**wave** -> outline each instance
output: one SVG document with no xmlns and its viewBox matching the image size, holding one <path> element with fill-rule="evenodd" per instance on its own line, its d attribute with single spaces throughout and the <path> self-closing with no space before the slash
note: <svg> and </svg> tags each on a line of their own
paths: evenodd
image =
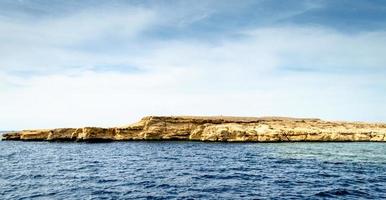
<svg viewBox="0 0 386 200">
<path fill-rule="evenodd" d="M 367 198 L 371 195 L 363 191 L 359 190 L 348 189 L 342 188 L 336 188 L 338 189 L 333 189 L 320 192 L 315 194 L 315 196 L 324 197 L 338 197 L 343 196 L 360 197 L 365 197 Z"/>
</svg>

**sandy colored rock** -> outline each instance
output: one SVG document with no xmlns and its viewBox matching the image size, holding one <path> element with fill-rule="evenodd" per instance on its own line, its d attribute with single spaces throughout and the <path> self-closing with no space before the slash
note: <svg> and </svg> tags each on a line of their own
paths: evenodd
<svg viewBox="0 0 386 200">
<path fill-rule="evenodd" d="M 305 141 L 312 142 L 343 142 L 354 141 L 363 142 L 367 141 L 376 142 L 382 142 L 386 141 L 386 124 L 376 123 L 348 122 L 342 122 L 324 121 L 319 119 L 299 118 L 271 117 L 233 117 L 221 116 L 211 117 L 189 116 L 148 116 L 136 123 L 125 127 L 109 128 L 88 127 L 82 128 L 66 128 L 39 130 L 28 130 L 4 134 L 3 139 L 8 140 L 75 141 L 115 141 L 138 140 L 182 140 L 205 141 L 248 142 L 301 142 Z"/>
</svg>

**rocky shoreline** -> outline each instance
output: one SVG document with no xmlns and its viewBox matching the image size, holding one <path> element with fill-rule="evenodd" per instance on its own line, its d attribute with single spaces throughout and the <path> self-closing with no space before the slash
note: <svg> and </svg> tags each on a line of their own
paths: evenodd
<svg viewBox="0 0 386 200">
<path fill-rule="evenodd" d="M 319 119 L 301 118 L 267 117 L 226 117 L 174 116 L 147 116 L 136 123 L 125 127 L 107 128 L 90 127 L 80 128 L 68 128 L 29 130 L 7 133 L 3 135 L 3 140 L 40 141 L 118 141 L 141 140 L 179 140 L 202 141 L 246 142 L 386 142 L 386 124 L 380 123 L 344 122 L 324 121 Z"/>
</svg>

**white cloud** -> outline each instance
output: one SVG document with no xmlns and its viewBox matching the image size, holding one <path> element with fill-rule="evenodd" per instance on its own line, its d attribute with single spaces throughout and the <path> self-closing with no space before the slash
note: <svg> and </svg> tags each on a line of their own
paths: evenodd
<svg viewBox="0 0 386 200">
<path fill-rule="evenodd" d="M 247 83 L 244 88 L 237 89 L 215 88 L 209 85 L 210 90 L 206 89 L 204 84 L 193 85 L 194 91 L 185 90 L 186 85 L 200 83 L 200 77 L 193 79 L 187 71 L 166 71 L 161 73 L 132 75 L 128 74 L 84 72 L 76 76 L 58 75 L 51 75 L 43 77 L 37 77 L 22 81 L 28 86 L 1 91 L 0 105 L 0 114 L 1 128 L 6 129 L 93 126 L 113 126 L 122 125 L 137 121 L 141 117 L 147 115 L 229 115 L 250 116 L 273 115 L 308 117 L 322 117 L 328 119 L 363 120 L 378 121 L 386 118 L 383 105 L 385 98 L 379 99 L 373 98 L 375 94 L 362 87 L 352 88 L 358 84 L 352 84 L 358 77 L 317 76 L 299 75 L 287 77 L 279 77 L 271 76 L 266 79 L 256 81 L 265 86 L 261 87 L 251 87 Z M 216 75 L 212 74 L 212 82 L 217 83 Z M 242 77 L 238 80 L 242 82 Z M 209 84 L 209 80 L 204 80 Z"/>
<path fill-rule="evenodd" d="M 229 39 L 214 43 L 208 43 L 197 41 L 168 41 L 157 46 L 152 54 L 152 59 L 144 58 L 142 62 L 147 66 L 158 67 L 162 68 L 167 67 L 181 67 L 210 68 L 218 68 L 232 70 L 236 70 L 240 69 L 245 70 L 271 71 L 279 67 L 293 67 L 294 69 L 305 67 L 310 70 L 327 71 L 339 69 L 348 72 L 359 70 L 385 70 L 386 58 L 383 54 L 386 50 L 386 32 L 375 32 L 361 33 L 353 35 L 340 33 L 335 31 L 322 28 L 312 27 L 287 27 L 285 28 L 265 28 L 245 31 L 240 33 L 242 35 L 241 39 Z"/>
<path fill-rule="evenodd" d="M 45 18 L 41 20 L 32 22 L 28 21 L 4 20 L 0 22 L 0 69 L 17 71 L 24 70 L 28 71 L 33 70 L 49 71 L 52 70 L 57 71 L 64 68 L 83 66 L 91 66 L 102 62 L 111 59 L 111 56 L 99 54 L 84 50 L 81 47 L 86 45 L 100 42 L 104 40 L 109 40 L 118 39 L 122 42 L 130 42 L 139 34 L 153 24 L 155 17 L 152 11 L 139 8 L 126 8 L 105 10 L 101 9 L 85 10 L 76 14 L 66 16 L 59 18 Z"/>
</svg>

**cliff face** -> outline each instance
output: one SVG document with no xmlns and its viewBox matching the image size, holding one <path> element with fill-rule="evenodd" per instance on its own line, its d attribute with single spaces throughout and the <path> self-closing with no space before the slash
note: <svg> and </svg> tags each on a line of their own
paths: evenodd
<svg viewBox="0 0 386 200">
<path fill-rule="evenodd" d="M 2 139 L 6 140 L 71 141 L 106 141 L 110 140 L 114 141 L 135 140 L 185 140 L 208 141 L 217 141 L 240 142 L 244 141 L 257 142 L 281 142 L 304 141 L 367 141 L 386 142 L 386 124 L 357 123 L 351 122 L 332 122 L 315 119 L 291 118 L 267 117 L 263 118 L 241 117 L 200 117 L 184 116 L 176 117 L 154 116 L 144 117 L 140 122 L 125 127 L 115 128 L 98 128 L 94 127 L 50 129 L 44 130 L 28 130 L 4 134 Z"/>
</svg>

